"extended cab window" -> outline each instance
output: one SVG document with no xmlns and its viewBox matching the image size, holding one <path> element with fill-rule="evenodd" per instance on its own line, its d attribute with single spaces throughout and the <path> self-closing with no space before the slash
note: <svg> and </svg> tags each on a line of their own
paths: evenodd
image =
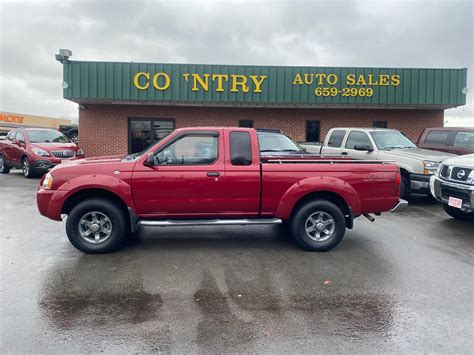
<svg viewBox="0 0 474 355">
<path fill-rule="evenodd" d="M 205 134 L 199 135 L 193 134 L 191 135 L 186 135 L 168 145 L 155 155 L 157 165 L 209 165 L 215 162 L 218 156 L 218 135 Z"/>
<path fill-rule="evenodd" d="M 372 145 L 366 133 L 359 131 L 351 131 L 346 142 L 345 147 L 345 148 L 349 149 L 353 149 L 357 145 L 363 145 L 368 146 L 372 148 Z"/>
<path fill-rule="evenodd" d="M 447 140 L 450 132 L 446 130 L 434 130 L 429 132 L 425 140 L 425 143 L 428 144 L 442 145 L 446 145 Z"/>
<path fill-rule="evenodd" d="M 249 132 L 230 132 L 230 149 L 231 165 L 237 165 L 244 166 L 251 165 L 252 161 L 251 141 Z"/>
<path fill-rule="evenodd" d="M 332 131 L 331 135 L 328 141 L 328 146 L 331 147 L 341 147 L 346 131 L 344 130 L 335 130 L 333 131 Z"/>
<path fill-rule="evenodd" d="M 456 147 L 460 147 L 474 149 L 474 132 L 465 132 L 459 131 L 461 132 L 457 132 L 454 141 L 453 146 Z"/>
</svg>

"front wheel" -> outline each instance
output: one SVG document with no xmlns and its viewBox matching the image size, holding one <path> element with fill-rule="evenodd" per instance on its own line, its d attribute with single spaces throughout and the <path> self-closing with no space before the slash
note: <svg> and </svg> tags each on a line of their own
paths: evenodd
<svg viewBox="0 0 474 355">
<path fill-rule="evenodd" d="M 291 221 L 291 229 L 293 236 L 299 245 L 305 250 L 322 252 L 331 250 L 340 243 L 345 233 L 346 227 L 345 217 L 340 208 L 331 202 L 323 200 L 309 202 L 301 207 L 295 214 Z"/>
<path fill-rule="evenodd" d="M 454 218 L 459 220 L 470 221 L 474 221 L 474 212 L 464 212 L 461 210 L 457 208 L 452 207 L 447 204 L 443 204 L 443 207 L 446 213 L 450 216 Z"/>
<path fill-rule="evenodd" d="M 126 218 L 120 208 L 119 208 L 108 199 L 94 198 L 83 201 L 73 208 L 68 217 L 66 225 L 67 236 L 74 247 L 85 253 L 107 253 L 118 249 L 124 240 L 127 232 Z"/>
<path fill-rule="evenodd" d="M 24 177 L 29 178 L 31 178 L 35 176 L 35 174 L 33 173 L 29 159 L 26 157 L 25 156 L 22 160 L 22 169 Z"/>
<path fill-rule="evenodd" d="M 400 188 L 400 198 L 403 199 L 407 200 L 409 196 L 410 192 L 410 185 L 408 179 L 404 176 L 401 177 Z"/>
<path fill-rule="evenodd" d="M 8 174 L 9 173 L 11 168 L 7 165 L 3 158 L 3 155 L 0 154 L 0 173 L 4 174 Z"/>
</svg>

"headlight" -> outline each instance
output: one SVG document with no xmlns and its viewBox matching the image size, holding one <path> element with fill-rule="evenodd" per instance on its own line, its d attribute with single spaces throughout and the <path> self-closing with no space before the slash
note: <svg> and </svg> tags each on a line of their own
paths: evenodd
<svg viewBox="0 0 474 355">
<path fill-rule="evenodd" d="M 49 153 L 42 149 L 38 148 L 33 148 L 31 149 L 34 154 L 41 156 L 49 156 Z"/>
<path fill-rule="evenodd" d="M 474 171 L 473 169 L 466 180 L 466 182 L 470 184 L 474 184 Z"/>
<path fill-rule="evenodd" d="M 439 162 L 431 161 L 423 161 L 424 167 L 424 175 L 430 175 L 435 173 L 440 165 Z"/>
<path fill-rule="evenodd" d="M 77 157 L 78 156 L 80 156 L 84 155 L 84 153 L 82 149 L 78 149 L 76 152 Z"/>
<path fill-rule="evenodd" d="M 43 189 L 48 189 L 48 190 L 52 188 L 53 181 L 53 177 L 51 173 L 47 173 L 44 178 L 43 183 L 42 185 Z"/>
</svg>

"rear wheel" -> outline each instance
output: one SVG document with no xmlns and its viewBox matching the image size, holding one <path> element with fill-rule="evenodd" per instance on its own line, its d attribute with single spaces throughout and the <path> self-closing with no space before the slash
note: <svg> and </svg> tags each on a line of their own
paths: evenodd
<svg viewBox="0 0 474 355">
<path fill-rule="evenodd" d="M 107 253 L 118 249 L 124 240 L 127 232 L 127 226 L 126 219 L 121 209 L 119 208 L 108 199 L 94 198 L 83 201 L 73 208 L 68 217 L 66 225 L 66 229 L 67 235 L 71 243 L 79 250 L 86 253 Z"/>
<path fill-rule="evenodd" d="M 447 204 L 443 204 L 443 207 L 446 213 L 450 216 L 456 219 L 461 220 L 470 221 L 474 221 L 474 212 L 464 212 L 461 210 L 457 208 L 452 207 Z"/>
<path fill-rule="evenodd" d="M 28 158 L 26 157 L 25 156 L 22 160 L 22 167 L 23 175 L 27 178 L 31 178 L 35 176 L 35 175 L 32 170 L 31 165 Z"/>
<path fill-rule="evenodd" d="M 319 200 L 310 202 L 301 207 L 295 214 L 291 221 L 291 229 L 293 236 L 299 245 L 306 250 L 313 251 L 328 251 L 334 248 L 342 239 L 345 233 L 346 225 L 345 217 L 340 208 L 333 203 L 325 200 Z"/>
<path fill-rule="evenodd" d="M 11 167 L 8 166 L 4 160 L 2 154 L 0 154 L 0 173 L 4 174 L 8 174 L 10 171 Z"/>
</svg>

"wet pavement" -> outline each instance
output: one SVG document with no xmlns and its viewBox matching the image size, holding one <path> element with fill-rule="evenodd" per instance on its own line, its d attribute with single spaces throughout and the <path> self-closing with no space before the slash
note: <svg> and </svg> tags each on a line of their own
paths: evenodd
<svg viewBox="0 0 474 355">
<path fill-rule="evenodd" d="M 42 218 L 36 210 L 35 193 L 39 180 L 27 180 L 14 171 L 0 177 L 1 300 L 1 352 L 67 353 L 78 352 L 266 352 L 415 352 L 471 353 L 474 346 L 473 270 L 474 224 L 450 219 L 435 201 L 423 196 L 413 198 L 407 211 L 399 214 L 384 214 L 373 222 L 359 218 L 338 247 L 329 253 L 302 252 L 279 226 L 172 228 L 143 231 L 122 250 L 109 255 L 85 255 L 73 248 L 65 235 L 65 224 Z"/>
</svg>

